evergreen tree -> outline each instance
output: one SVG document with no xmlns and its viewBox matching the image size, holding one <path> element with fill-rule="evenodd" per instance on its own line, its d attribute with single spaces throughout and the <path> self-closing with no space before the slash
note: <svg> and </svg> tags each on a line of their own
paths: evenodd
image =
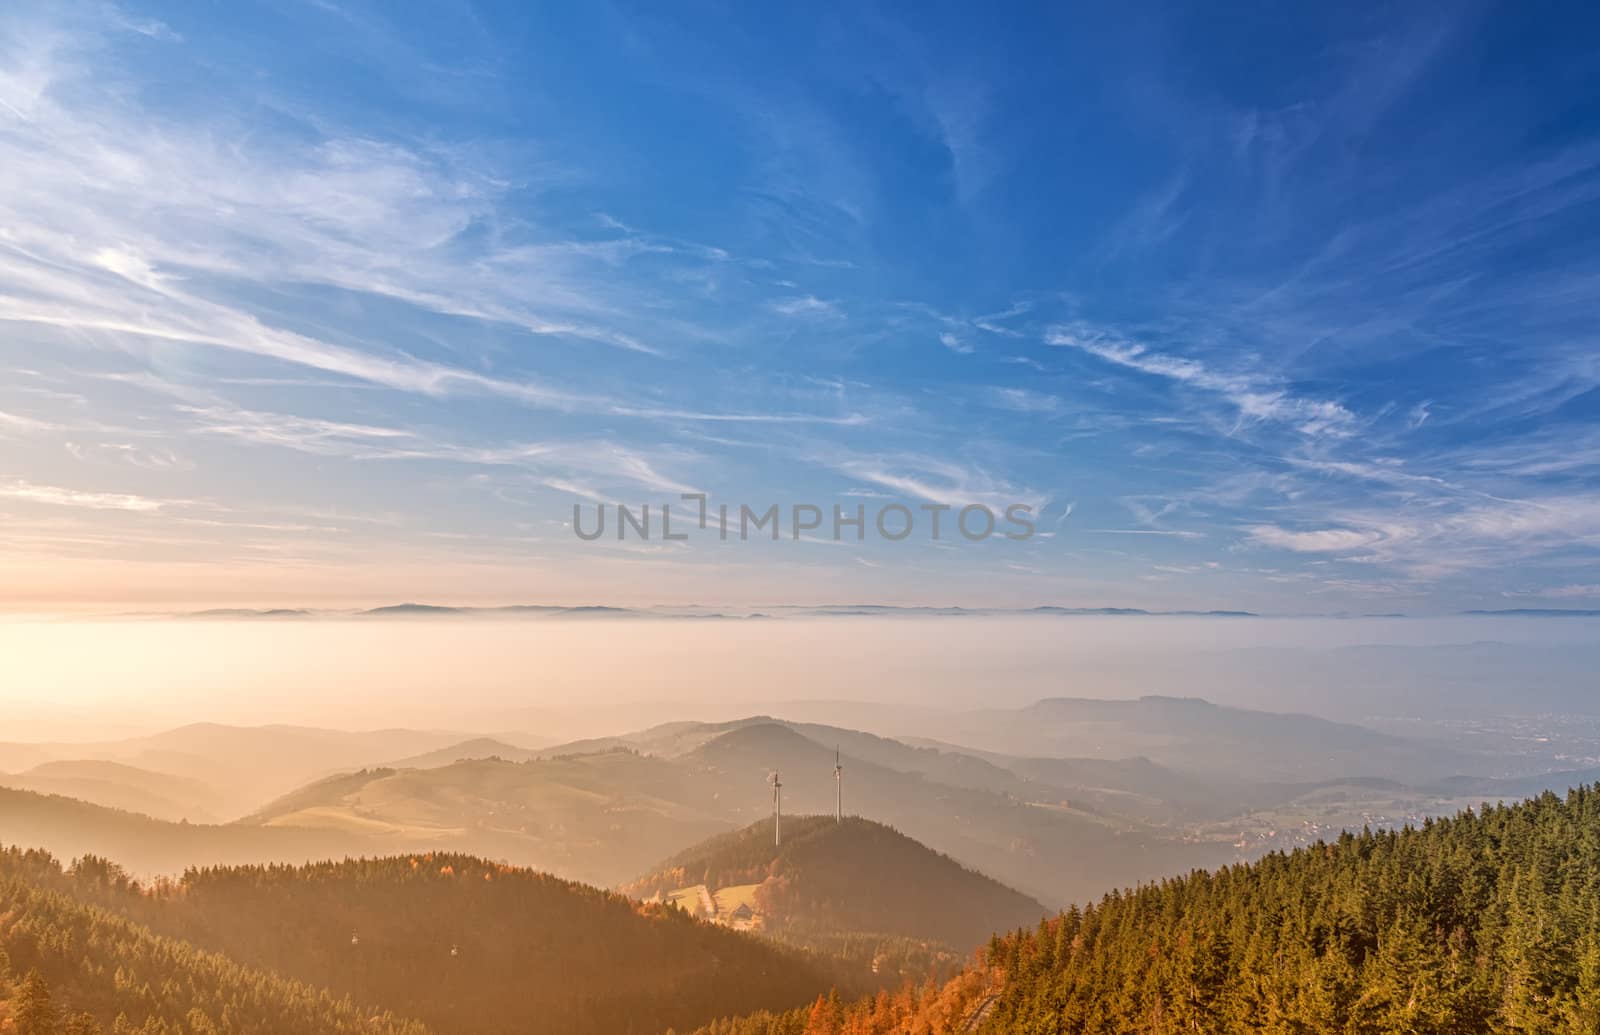
<svg viewBox="0 0 1600 1035">
<path fill-rule="evenodd" d="M 13 1023 L 17 1035 L 59 1035 L 56 1013 L 48 985 L 38 969 L 31 969 L 18 987 L 12 1003 Z"/>
<path fill-rule="evenodd" d="M 978 963 L 938 991 L 910 989 L 887 1002 L 866 1000 L 844 1009 L 844 1030 L 905 1035 L 969 1031 L 998 1035 L 1178 1035 L 1182 1033 L 1309 1035 L 1593 1035 L 1600 1031 L 1600 788 L 1581 787 L 1562 797 L 1549 793 L 1519 805 L 1486 807 L 1402 831 L 1363 831 L 1286 854 L 1112 894 L 1093 906 L 1069 911 L 1040 927 L 992 939 Z M 736 1024 L 719 1028 L 716 1035 L 763 1035 Z"/>
<path fill-rule="evenodd" d="M 62 1029 L 64 1035 L 102 1035 L 103 1030 L 93 1016 L 87 1013 L 78 1013 L 69 1018 Z"/>
</svg>

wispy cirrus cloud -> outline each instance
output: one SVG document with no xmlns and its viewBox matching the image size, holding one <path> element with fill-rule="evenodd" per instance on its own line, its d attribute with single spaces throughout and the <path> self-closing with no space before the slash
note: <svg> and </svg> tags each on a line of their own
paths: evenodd
<svg viewBox="0 0 1600 1035">
<path fill-rule="evenodd" d="M 816 457 L 815 461 L 833 468 L 850 477 L 910 498 L 953 507 L 982 503 L 998 513 L 1017 503 L 1031 506 L 1036 514 L 1046 500 L 1042 494 L 1007 482 L 976 466 L 957 463 L 940 457 L 902 453 L 883 456 Z"/>
<path fill-rule="evenodd" d="M 682 343 L 716 337 L 673 304 L 677 272 L 685 267 L 716 268 L 731 261 L 726 250 L 644 233 L 608 217 L 593 222 L 602 236 L 561 236 L 509 211 L 512 192 L 538 194 L 523 162 L 515 175 L 501 170 L 496 155 L 469 143 L 374 139 L 309 120 L 294 133 L 241 135 L 228 116 L 169 118 L 117 87 L 118 66 L 103 56 L 105 29 L 85 22 L 63 30 L 8 23 L 1 52 L 30 74 L 0 83 L 0 95 L 18 115 L 0 123 L 0 207 L 9 231 L 0 244 L 0 319 L 101 341 L 168 342 L 231 350 L 407 392 L 496 396 L 539 407 L 649 418 L 659 411 L 679 420 L 740 418 L 689 406 L 640 405 L 514 368 L 505 372 L 413 354 L 371 332 L 357 339 L 289 328 L 236 299 L 235 284 L 274 284 L 296 292 L 309 284 L 408 306 L 431 314 L 505 327 L 550 340 L 658 356 L 665 350 L 645 338 L 666 333 Z M 838 304 L 807 295 L 774 302 L 780 313 L 838 316 Z M 633 265 L 638 257 L 671 262 L 673 269 Z M 550 184 L 571 175 L 553 168 Z"/>
<path fill-rule="evenodd" d="M 1229 566 L 1227 590 L 1499 594 L 1506 578 L 1588 586 L 1595 536 L 1584 503 L 1596 494 L 1594 287 L 1599 268 L 1577 244 L 1600 193 L 1600 146 L 1538 129 L 1559 86 L 1524 78 L 1531 116 L 1491 90 L 1427 123 L 1428 149 L 1395 149 L 1373 130 L 1452 49 L 1449 19 L 1419 13 L 1415 32 L 1331 27 L 1328 47 L 1287 80 L 1265 66 L 1218 92 L 1193 62 L 1105 78 L 1104 101 L 1074 114 L 1105 147 L 1092 155 L 1025 145 L 1059 131 L 1038 100 L 1076 94 L 1064 71 L 1127 65 L 1115 48 L 1038 66 L 946 19 L 838 12 L 835 33 L 783 40 L 753 78 L 740 53 L 759 26 L 729 18 L 619 16 L 635 45 L 622 66 L 575 35 L 560 42 L 616 88 L 581 98 L 531 52 L 501 50 L 492 10 L 474 11 L 471 40 L 425 39 L 388 12 L 296 8 L 283 19 L 298 29 L 337 19 L 325 46 L 374 86 L 356 99 L 314 68 L 283 60 L 291 33 L 241 52 L 226 20 L 173 8 L 181 34 L 85 0 L 0 11 L 0 383 L 1 476 L 35 488 L 14 510 L 127 529 L 203 527 L 217 515 L 89 504 L 90 500 L 216 500 L 249 512 L 252 498 L 399 515 L 394 542 L 459 535 L 486 556 L 553 521 L 528 515 L 557 492 L 601 501 L 701 487 L 721 495 L 1005 504 L 1044 498 L 1033 486 L 1071 487 L 1049 543 L 1103 561 L 1116 593 L 1146 574 L 1199 574 L 1213 550 L 1274 555 L 1271 565 Z M 294 450 L 327 474 L 314 485 L 270 450 Z M 464 517 L 445 504 L 458 491 L 483 502 Z M 1020 190 L 1082 174 L 1075 191 Z M 692 95 L 698 117 L 678 123 L 673 108 Z M 600 122 L 568 116 L 612 104 Z"/>
<path fill-rule="evenodd" d="M 0 497 L 30 503 L 59 507 L 94 510 L 106 510 L 139 513 L 152 513 L 176 506 L 187 506 L 190 501 L 161 499 L 133 494 L 88 491 L 34 483 L 22 480 L 0 481 Z"/>
<path fill-rule="evenodd" d="M 623 488 L 678 494 L 698 491 L 689 481 L 664 473 L 664 464 L 684 466 L 697 462 L 697 457 L 681 450 L 648 451 L 604 439 L 566 439 L 474 445 L 442 440 L 436 433 L 424 434 L 410 429 L 307 418 L 298 415 L 216 408 L 186 407 L 200 431 L 258 445 L 290 449 L 303 453 L 361 461 L 433 461 L 477 467 L 520 467 L 550 487 L 591 498 L 610 498 L 609 492 Z"/>
<path fill-rule="evenodd" d="M 1024 338 L 1024 332 L 1010 325 L 1012 321 L 1025 316 L 1035 308 L 1031 301 L 1023 300 L 1014 303 L 1001 311 L 978 316 L 971 321 L 973 326 L 990 334 L 1010 338 Z"/>
<path fill-rule="evenodd" d="M 949 331 L 939 332 L 938 338 L 941 344 L 950 351 L 960 354 L 971 354 L 976 351 L 975 347 L 966 341 L 956 333 Z"/>
<path fill-rule="evenodd" d="M 1194 358 L 1158 352 L 1140 343 L 1116 337 L 1088 326 L 1062 324 L 1048 329 L 1044 341 L 1052 346 L 1076 349 L 1113 365 L 1218 395 L 1233 406 L 1242 422 L 1269 421 L 1291 425 L 1306 436 L 1344 436 L 1354 433 L 1357 417 L 1340 402 L 1300 396 L 1276 380 L 1256 373 L 1222 371 Z"/>
<path fill-rule="evenodd" d="M 786 413 L 713 412 L 632 405 L 618 402 L 609 402 L 603 406 L 604 412 L 622 416 L 677 421 L 715 423 L 780 424 L 799 424 L 855 426 L 871 423 L 873 417 L 860 413 L 845 413 L 837 415 Z"/>
<path fill-rule="evenodd" d="M 59 426 L 53 423 L 24 415 L 0 411 L 0 434 L 8 431 L 24 433 L 45 431 L 54 429 Z"/>
<path fill-rule="evenodd" d="M 1501 595 L 1515 598 L 1538 597 L 1550 599 L 1569 600 L 1579 599 L 1584 600 L 1593 599 L 1600 600 L 1600 583 L 1593 584 L 1568 584 L 1541 588 L 1536 590 L 1506 591 Z"/>
<path fill-rule="evenodd" d="M 1025 388 L 1005 387 L 991 387 L 983 395 L 993 406 L 1023 414 L 1045 415 L 1058 412 L 1062 406 L 1060 398 L 1051 394 Z"/>
<path fill-rule="evenodd" d="M 383 447 L 399 448 L 400 444 L 416 440 L 416 434 L 404 429 L 303 417 L 296 415 L 217 407 L 180 406 L 179 410 L 193 419 L 198 430 L 264 445 L 282 446 L 306 452 L 348 456 L 381 456 Z"/>
<path fill-rule="evenodd" d="M 1367 549 L 1391 539 L 1384 532 L 1372 529 L 1330 528 L 1296 531 L 1272 525 L 1258 525 L 1247 529 L 1250 539 L 1262 545 L 1298 553 L 1335 553 Z"/>
<path fill-rule="evenodd" d="M 1206 533 L 1194 530 L 1183 530 L 1148 528 L 1092 528 L 1085 531 L 1097 534 L 1161 537 L 1188 540 L 1197 540 L 1206 538 Z"/>
<path fill-rule="evenodd" d="M 128 311 L 115 311 L 118 301 L 114 293 L 106 293 L 93 307 L 7 299 L 0 294 L 0 319 L 78 331 L 101 332 L 165 342 L 178 342 L 259 356 L 400 391 L 432 396 L 487 395 L 563 412 L 595 412 L 627 417 L 717 422 L 856 424 L 868 419 L 859 414 L 744 414 L 638 405 L 617 398 L 560 388 L 529 378 L 498 377 L 437 362 L 347 347 L 266 325 L 253 315 L 199 298 L 175 286 L 140 286 L 166 302 L 157 316 L 148 309 L 149 298 L 122 300 Z M 0 273 L 13 272 L 24 278 L 28 271 L 19 264 L 8 264 L 6 250 L 0 244 Z"/>
<path fill-rule="evenodd" d="M 1477 502 L 1430 500 L 1426 506 L 1382 510 L 1369 508 L 1332 514 L 1327 525 L 1293 528 L 1270 523 L 1245 528 L 1248 540 L 1258 545 L 1300 553 L 1326 554 L 1361 563 L 1396 567 L 1414 579 L 1431 580 L 1474 570 L 1508 568 L 1523 559 L 1553 550 L 1600 547 L 1600 496 L 1550 496 L 1527 499 L 1481 499 Z"/>
<path fill-rule="evenodd" d="M 810 295 L 777 300 L 771 303 L 772 310 L 780 315 L 794 317 L 802 317 L 834 320 L 843 318 L 844 314 L 837 303 Z"/>
</svg>

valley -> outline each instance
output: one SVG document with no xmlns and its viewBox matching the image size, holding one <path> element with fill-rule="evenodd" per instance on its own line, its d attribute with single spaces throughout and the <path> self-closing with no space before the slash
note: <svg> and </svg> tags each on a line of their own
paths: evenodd
<svg viewBox="0 0 1600 1035">
<path fill-rule="evenodd" d="M 327 988 L 330 1014 L 302 1031 L 511 1032 L 559 1019 L 560 1031 L 604 1033 L 624 1027 L 742 1032 L 740 1015 L 780 1026 L 828 1001 L 843 1021 L 850 999 L 949 982 L 945 1008 L 975 1011 L 977 1028 L 1010 1007 L 990 973 L 963 969 L 1000 934 L 1031 931 L 1058 909 L 1073 915 L 1109 892 L 1326 843 L 1419 825 L 1478 805 L 1586 783 L 1588 771 L 1537 771 L 1507 763 L 1516 742 L 1479 738 L 1470 750 L 1304 717 L 1215 708 L 1205 702 L 1150 699 L 1120 704 L 1058 700 L 1019 710 L 970 713 L 961 729 L 924 721 L 904 738 L 817 721 L 758 716 L 714 722 L 682 721 L 545 746 L 525 734 L 194 727 L 128 741 L 5 747 L 6 757 L 32 763 L 0 785 L 0 840 L 8 854 L 12 917 L 41 916 L 45 925 L 92 924 L 126 970 L 172 939 L 198 996 L 183 1010 L 268 1016 L 301 994 L 292 987 L 246 1002 L 227 978 L 199 976 L 212 960 Z M 60 999 L 110 1025 L 96 973 L 55 957 L 16 918 L 0 935 L 12 958 L 38 971 Z M 583 980 L 632 953 L 663 961 L 623 967 L 641 978 L 585 994 Z M 546 989 L 512 1004 L 489 993 L 511 981 Z M 783 780 L 781 840 L 774 837 L 772 773 Z M 1320 779 L 1284 779 L 1295 752 Z M 148 1002 L 145 1018 L 176 1017 L 177 1003 Z M 267 917 L 293 919 L 282 935 L 266 936 Z M 239 772 L 238 759 L 264 763 L 258 772 Z"/>
<path fill-rule="evenodd" d="M 0 1035 L 1600 1035 L 1600 3 L 802 4 L 333 0 L 3 0 L 0 4 Z"/>
</svg>

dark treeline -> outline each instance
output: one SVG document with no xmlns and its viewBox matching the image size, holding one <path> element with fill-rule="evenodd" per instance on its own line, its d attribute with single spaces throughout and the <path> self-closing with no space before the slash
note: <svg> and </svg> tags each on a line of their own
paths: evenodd
<svg viewBox="0 0 1600 1035">
<path fill-rule="evenodd" d="M 174 939 L 223 954 L 227 958 L 418 1019 L 435 1031 L 490 1035 L 503 1032 L 654 1033 L 752 1009 L 805 1003 L 831 984 L 802 954 L 697 921 L 672 908 L 640 905 L 624 896 L 463 855 L 432 854 L 318 864 L 229 867 L 192 870 L 181 879 L 143 888 L 105 861 L 88 857 L 49 878 L 63 907 L 99 906 L 106 922 L 136 923 Z M 304 1030 L 342 1031 L 331 1025 Z"/>
<path fill-rule="evenodd" d="M 398 1020 L 381 1010 L 364 1010 L 308 985 L 284 979 L 164 936 L 101 907 L 86 904 L 71 895 L 75 880 L 44 852 L 0 849 L 0 1017 L 8 1016 L 16 1035 L 211 1035 L 225 1032 L 264 1035 L 428 1035 L 424 1025 Z"/>
<path fill-rule="evenodd" d="M 1405 831 L 1366 832 L 1212 873 L 1200 872 L 1119 894 L 991 942 L 978 963 L 948 985 L 915 987 L 848 1006 L 823 998 L 807 1009 L 723 1021 L 700 1030 L 706 1035 L 930 1035 L 967 1030 L 1012 1035 L 1214 1032 L 1374 1035 L 1397 1033 L 1593 1033 L 1600 1029 L 1600 787 L 1587 787 L 1510 806 L 1493 806 Z"/>
</svg>

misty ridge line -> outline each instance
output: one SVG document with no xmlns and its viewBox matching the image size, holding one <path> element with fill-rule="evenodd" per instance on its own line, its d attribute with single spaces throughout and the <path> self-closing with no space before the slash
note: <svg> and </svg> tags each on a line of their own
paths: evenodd
<svg viewBox="0 0 1600 1035">
<path fill-rule="evenodd" d="M 441 618 L 566 619 L 624 619 L 767 620 L 852 617 L 951 618 L 1018 617 L 1075 617 L 1288 619 L 1311 618 L 1341 620 L 1458 617 L 1507 618 L 1600 618 L 1600 609 L 1517 608 L 1488 610 L 1475 609 L 1429 614 L 1401 612 L 1362 613 L 1348 612 L 1262 612 L 1228 608 L 1159 610 L 1132 607 L 1040 605 L 1012 607 L 991 607 L 850 603 L 807 605 L 653 605 L 636 607 L 600 604 L 544 604 L 460 605 L 404 602 L 397 604 L 350 608 L 278 607 L 223 607 L 186 611 L 140 611 L 57 616 L 64 619 L 107 618 L 145 619 L 276 620 Z"/>
<path fill-rule="evenodd" d="M 747 607 L 709 605 L 628 607 L 608 605 L 570 605 L 518 604 L 478 606 L 405 603 L 367 608 L 216 608 L 193 611 L 153 612 L 124 612 L 108 617 L 191 619 L 334 619 L 481 618 L 531 619 L 552 618 L 577 619 L 630 619 L 767 620 L 846 617 L 1097 617 L 1217 617 L 1262 618 L 1275 616 L 1240 610 L 1184 610 L 1162 611 L 1121 607 L 1071 607 L 1048 605 L 1013 608 L 988 608 L 953 606 L 910 606 L 867 604 L 815 605 L 782 605 Z"/>
</svg>

